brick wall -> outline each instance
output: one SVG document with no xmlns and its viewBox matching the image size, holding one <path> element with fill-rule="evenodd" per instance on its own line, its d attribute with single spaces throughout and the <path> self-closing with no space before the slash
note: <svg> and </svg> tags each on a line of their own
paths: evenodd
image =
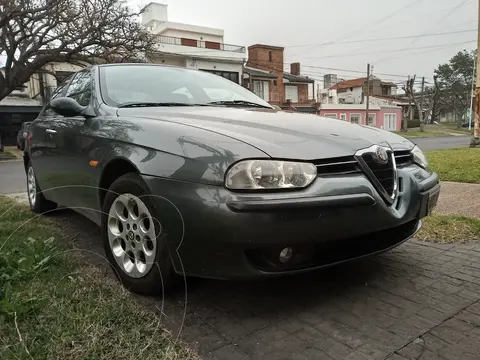
<svg viewBox="0 0 480 360">
<path fill-rule="evenodd" d="M 253 45 L 248 48 L 248 59 L 247 66 L 273 72 L 278 75 L 275 86 L 275 81 L 271 81 L 270 86 L 270 103 L 277 104 L 282 104 L 285 98 L 283 82 L 283 62 L 284 58 L 283 55 L 284 49 L 281 47 L 262 45 Z"/>
<path fill-rule="evenodd" d="M 303 84 L 305 85 L 299 85 L 297 86 L 298 90 L 298 99 L 299 103 L 308 103 L 309 99 L 308 98 L 308 84 Z"/>
</svg>

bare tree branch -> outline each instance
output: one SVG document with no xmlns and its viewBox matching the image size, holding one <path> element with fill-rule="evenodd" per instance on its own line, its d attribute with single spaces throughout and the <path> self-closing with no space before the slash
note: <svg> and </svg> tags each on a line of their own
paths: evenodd
<svg viewBox="0 0 480 360">
<path fill-rule="evenodd" d="M 6 96 L 17 87 L 27 82 L 32 74 L 38 71 L 50 62 L 69 62 L 82 61 L 91 63 L 98 62 L 120 62 L 131 61 L 142 57 L 154 49 L 154 37 L 137 22 L 141 12 L 128 8 L 125 0 L 0 0 L 0 54 L 6 55 L 5 65 L 0 74 L 0 100 Z"/>
</svg>

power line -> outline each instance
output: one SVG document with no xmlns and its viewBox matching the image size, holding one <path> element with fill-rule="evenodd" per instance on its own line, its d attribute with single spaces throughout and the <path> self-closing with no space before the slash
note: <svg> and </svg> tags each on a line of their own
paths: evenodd
<svg viewBox="0 0 480 360">
<path fill-rule="evenodd" d="M 452 43 L 435 45 L 412 48 L 394 49 L 369 52 L 351 53 L 347 53 L 332 55 L 316 57 L 308 57 L 304 59 L 318 59 L 331 58 L 347 56 L 352 57 L 350 56 L 365 55 L 379 53 L 401 52 L 422 49 L 427 49 L 441 47 L 445 47 L 457 45 L 466 44 L 474 42 L 476 42 L 476 40 L 472 40 L 468 41 Z"/>
<path fill-rule="evenodd" d="M 443 24 L 445 20 L 446 20 L 450 17 L 463 6 L 468 2 L 472 0 L 463 0 L 457 5 L 453 7 L 452 11 L 449 12 L 445 15 L 439 20 L 433 25 L 435 26 L 430 27 L 426 30 L 425 30 L 423 34 L 424 34 L 429 31 L 438 24 Z M 417 41 L 419 37 L 417 37 L 410 43 L 413 44 Z"/>
<path fill-rule="evenodd" d="M 374 21 L 368 25 L 361 28 L 353 31 L 336 39 L 330 41 L 319 45 L 319 49 L 320 48 L 331 45 L 347 38 L 358 34 L 374 25 L 378 25 L 394 16 L 398 13 L 407 8 L 413 5 L 421 2 L 425 0 L 413 0 L 413 1 L 402 7 L 392 12 L 381 18 Z"/>
<path fill-rule="evenodd" d="M 337 42 L 336 44 L 345 44 L 358 43 L 371 42 L 392 40 L 407 39 L 422 37 L 438 36 L 455 34 L 471 32 L 477 32 L 477 29 L 466 29 L 462 30 L 450 32 L 432 33 L 407 36 L 403 36 L 386 38 L 378 38 L 358 40 L 345 41 L 341 42 Z M 321 45 L 323 44 L 305 44 L 303 45 L 299 45 L 285 46 L 285 48 L 307 47 Z"/>
</svg>

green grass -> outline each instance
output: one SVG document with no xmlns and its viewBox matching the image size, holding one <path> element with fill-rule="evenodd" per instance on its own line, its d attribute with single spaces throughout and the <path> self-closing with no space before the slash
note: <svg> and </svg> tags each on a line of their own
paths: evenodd
<svg viewBox="0 0 480 360">
<path fill-rule="evenodd" d="M 393 132 L 405 137 L 430 137 L 447 136 L 464 135 L 473 134 L 473 129 L 468 131 L 468 128 L 457 128 L 457 124 L 447 123 L 444 123 L 436 125 L 429 124 L 425 125 L 424 132 L 421 132 L 419 127 L 413 128 L 409 128 L 407 132 L 397 131 Z"/>
<path fill-rule="evenodd" d="M 477 219 L 454 215 L 444 215 L 434 214 L 423 219 L 423 228 L 417 233 L 416 238 L 420 240 L 437 242 L 442 243 L 458 243 L 476 240 L 480 240 L 480 219 Z"/>
<path fill-rule="evenodd" d="M 411 131 L 405 132 L 399 131 L 395 131 L 396 134 L 406 137 L 432 137 L 441 136 L 445 136 L 447 135 L 443 132 L 435 132 L 427 131 L 423 132 L 419 131 Z"/>
<path fill-rule="evenodd" d="M 11 160 L 16 159 L 16 156 L 10 152 L 9 151 L 5 151 L 0 153 L 0 161 L 5 160 Z"/>
<path fill-rule="evenodd" d="M 72 249 L 66 247 L 65 233 L 52 221 L 44 217 L 35 217 L 28 208 L 4 197 L 0 198 L 0 359 L 150 359 L 198 359 L 197 355 L 182 344 L 174 342 L 170 334 L 161 325 L 157 317 L 137 303 L 130 294 L 115 281 L 101 274 L 99 270 L 88 264 Z"/>
<path fill-rule="evenodd" d="M 476 183 L 480 184 L 480 148 L 462 148 L 458 149 L 453 149 L 433 151 L 425 152 L 429 161 L 429 165 L 432 170 L 438 173 L 441 180 L 444 181 L 448 181 L 470 183 Z"/>
</svg>

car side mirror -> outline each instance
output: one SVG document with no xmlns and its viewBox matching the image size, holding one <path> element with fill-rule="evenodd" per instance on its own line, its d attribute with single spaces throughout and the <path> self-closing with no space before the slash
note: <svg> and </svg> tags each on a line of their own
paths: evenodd
<svg viewBox="0 0 480 360">
<path fill-rule="evenodd" d="M 89 106 L 83 106 L 78 103 L 75 99 L 68 97 L 59 97 L 49 101 L 50 106 L 54 111 L 63 116 L 69 117 L 82 116 L 87 117 L 91 117 L 95 116 L 91 110 Z"/>
</svg>

